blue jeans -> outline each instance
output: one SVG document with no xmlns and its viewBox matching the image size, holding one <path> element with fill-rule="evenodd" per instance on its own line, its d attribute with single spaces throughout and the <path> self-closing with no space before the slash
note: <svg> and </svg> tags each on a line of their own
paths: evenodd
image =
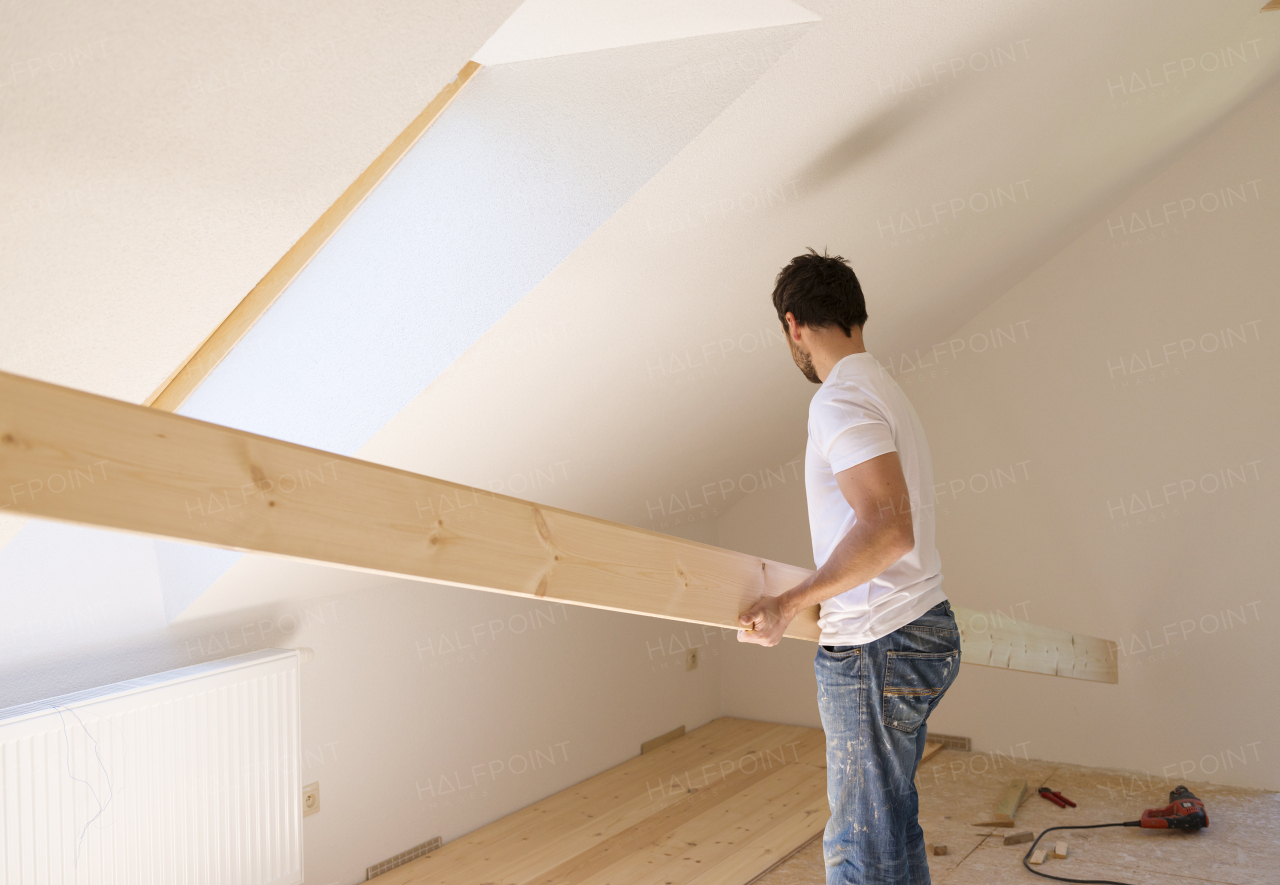
<svg viewBox="0 0 1280 885">
<path fill-rule="evenodd" d="M 831 817 L 825 829 L 823 847 L 828 885 L 927 885 L 930 881 L 922 830 L 918 822 L 918 798 L 913 779 L 927 739 L 925 721 L 954 680 L 960 661 L 959 633 L 949 603 L 941 602 L 910 624 L 865 646 L 819 646 L 815 660 L 820 714 L 826 737 L 828 795 Z"/>
</svg>

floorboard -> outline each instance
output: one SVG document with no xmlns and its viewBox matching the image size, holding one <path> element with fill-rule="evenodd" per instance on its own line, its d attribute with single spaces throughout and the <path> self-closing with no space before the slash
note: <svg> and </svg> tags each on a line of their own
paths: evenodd
<svg viewBox="0 0 1280 885">
<path fill-rule="evenodd" d="M 825 741 L 821 730 L 723 717 L 662 746 L 516 812 L 372 881 L 385 885 L 824 885 L 825 874 L 820 837 L 828 816 L 825 788 Z M 1157 776 L 1039 761 L 1009 748 L 1006 754 L 937 749 L 930 744 L 917 776 L 921 822 L 927 842 L 948 845 L 948 855 L 929 858 L 931 878 L 938 885 L 1022 885 L 1036 880 L 1020 866 L 1028 844 L 1004 846 L 1006 833 L 1066 824 L 1132 820 L 1145 808 L 1165 805 L 1175 783 Z M 1141 885 L 1170 882 L 1258 885 L 1280 881 L 1280 794 L 1187 781 L 1187 785 L 1206 802 L 1212 825 L 1199 833 L 1185 834 L 1123 828 L 1054 833 L 1042 845 L 1064 838 L 1070 847 L 1067 859 L 1049 859 L 1044 872 L 1072 878 L 1109 879 Z M 972 825 L 985 817 L 1011 779 L 1029 783 L 1012 830 Z M 1039 786 L 1050 786 L 1078 802 L 1076 809 L 1061 809 L 1038 797 Z"/>
<path fill-rule="evenodd" d="M 723 717 L 670 742 L 445 845 L 435 851 L 371 880 L 381 885 L 746 885 L 785 859 L 822 830 L 829 814 L 826 801 L 825 739 L 821 730 Z"/>
</svg>

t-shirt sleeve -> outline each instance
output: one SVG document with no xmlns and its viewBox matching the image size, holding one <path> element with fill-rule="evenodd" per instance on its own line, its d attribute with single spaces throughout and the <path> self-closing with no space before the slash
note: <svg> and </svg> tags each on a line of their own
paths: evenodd
<svg viewBox="0 0 1280 885">
<path fill-rule="evenodd" d="M 839 473 L 870 459 L 896 450 L 891 428 L 881 413 L 870 403 L 859 402 L 847 397 L 839 397 L 816 403 L 811 423 L 815 443 L 830 465 L 833 473 Z"/>
</svg>

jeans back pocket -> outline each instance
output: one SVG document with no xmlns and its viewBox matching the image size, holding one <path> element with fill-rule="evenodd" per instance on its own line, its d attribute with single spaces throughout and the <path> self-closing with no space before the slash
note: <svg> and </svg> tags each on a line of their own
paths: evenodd
<svg viewBox="0 0 1280 885">
<path fill-rule="evenodd" d="M 925 719 L 955 678 L 959 662 L 959 651 L 931 653 L 888 651 L 882 703 L 882 717 L 885 725 L 909 733 L 914 732 Z"/>
</svg>

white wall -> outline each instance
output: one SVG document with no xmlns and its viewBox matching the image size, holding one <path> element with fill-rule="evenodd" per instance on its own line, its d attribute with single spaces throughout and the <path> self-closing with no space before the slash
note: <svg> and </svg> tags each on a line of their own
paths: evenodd
<svg viewBox="0 0 1280 885">
<path fill-rule="evenodd" d="M 896 372 L 928 430 L 939 489 L 938 533 L 947 593 L 960 606 L 1017 612 L 1028 621 L 1114 639 L 1122 645 L 1119 686 L 1111 686 L 968 666 L 930 722 L 937 731 L 972 736 L 977 748 L 993 750 L 1023 743 L 1032 757 L 1274 789 L 1280 788 L 1280 719 L 1269 677 L 1277 606 L 1277 423 L 1276 364 L 1280 267 L 1274 259 L 1274 235 L 1280 224 L 1280 166 L 1274 148 L 1280 135 L 1280 87 L 1273 87 L 1146 184 L 933 351 L 923 342 L 918 356 L 877 352 L 875 323 L 867 327 L 869 349 Z M 732 649 L 724 658 L 726 714 L 815 723 L 811 645 L 788 641 L 774 650 Z M 812 566 L 800 489 L 783 486 L 735 505 L 719 522 L 720 545 Z M 980 351 L 1001 328 L 1000 346 Z"/>
<path fill-rule="evenodd" d="M 449 588 L 403 585 L 306 604 L 305 611 L 328 608 L 337 618 L 314 638 L 318 658 L 304 669 L 304 781 L 320 780 L 325 811 L 307 821 L 305 830 L 308 882 L 357 881 L 362 868 L 439 834 L 448 841 L 637 755 L 641 742 L 683 724 L 692 729 L 718 714 L 719 657 L 708 653 L 695 671 L 685 671 L 683 653 L 671 653 L 670 626 L 640 617 Z"/>
<path fill-rule="evenodd" d="M 0 707 L 267 647 L 311 647 L 317 656 L 303 668 L 303 782 L 320 781 L 323 810 L 304 826 L 308 883 L 363 882 L 364 868 L 437 835 L 448 841 L 638 754 L 640 743 L 682 724 L 692 729 L 719 715 L 719 643 L 696 628 L 642 617 L 360 574 L 338 595 L 280 603 L 165 627 L 158 582 L 121 581 L 101 569 L 103 542 L 118 550 L 119 537 L 95 530 L 35 523 L 0 554 L 8 591 L 0 667 Z M 683 649 L 692 643 L 704 646 L 698 669 L 685 671 Z M 138 537 L 132 545 L 139 557 L 149 557 L 149 541 Z M 23 587 L 51 594 L 50 598 L 21 600 Z M 303 570 L 292 577 L 305 583 L 313 575 Z M 44 539 L 52 549 L 34 549 Z"/>
<path fill-rule="evenodd" d="M 722 708 L 725 715 L 821 728 L 816 702 L 816 685 L 812 663 L 817 648 L 811 642 L 785 638 L 777 647 L 765 648 L 735 641 L 727 644 L 723 662 Z M 814 568 L 802 474 L 799 480 L 757 489 L 731 506 L 716 522 L 717 545 L 808 568 Z"/>
<path fill-rule="evenodd" d="M 266 647 L 307 645 L 318 655 L 303 671 L 304 778 L 321 782 L 322 812 L 305 825 L 308 882 L 361 882 L 365 868 L 437 835 L 450 840 L 632 757 L 642 742 L 682 724 L 693 729 L 718 715 L 721 633 L 651 619 L 377 577 L 31 519 L 0 552 L 0 707 Z M 353 451 L 744 91 L 802 36 L 804 25 L 695 38 L 483 69 L 451 108 L 185 407 L 184 413 L 340 451 Z M 421 471 L 590 513 L 594 489 L 583 465 L 553 455 L 541 462 L 508 439 L 502 449 L 458 472 L 432 461 Z M 710 60 L 735 59 L 698 88 L 672 93 L 664 84 Z M 475 423 L 457 419 L 425 428 L 421 436 L 474 437 Z M 699 668 L 685 671 L 684 649 L 702 645 Z M 548 327 L 553 345 L 569 340 L 562 317 Z M 476 400 L 461 414 L 484 411 Z M 530 348 L 541 335 L 514 343 Z M 533 489 L 515 483 L 534 475 Z"/>
</svg>

